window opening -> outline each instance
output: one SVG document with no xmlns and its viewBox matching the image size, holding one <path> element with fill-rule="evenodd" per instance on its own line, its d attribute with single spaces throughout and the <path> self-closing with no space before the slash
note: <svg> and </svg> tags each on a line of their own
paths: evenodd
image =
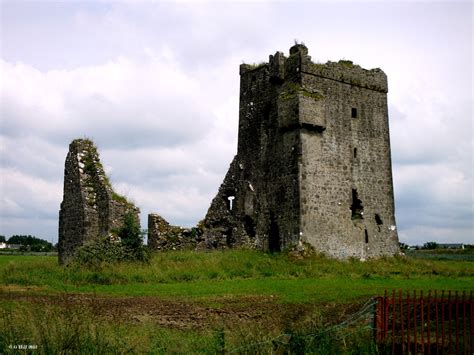
<svg viewBox="0 0 474 355">
<path fill-rule="evenodd" d="M 269 251 L 272 252 L 278 252 L 281 250 L 280 247 L 280 242 L 279 229 L 278 225 L 275 220 L 274 216 L 272 214 L 270 223 L 269 240 Z"/>
<path fill-rule="evenodd" d="M 383 223 L 383 222 L 379 214 L 375 214 L 375 220 L 377 224 L 378 225 L 382 225 Z"/>
<path fill-rule="evenodd" d="M 353 157 L 356 158 L 357 158 L 357 148 L 354 148 L 353 153 Z"/>
<path fill-rule="evenodd" d="M 256 235 L 255 227 L 255 223 L 251 217 L 247 215 L 244 218 L 244 227 L 246 232 L 250 238 L 254 239 Z"/>
<path fill-rule="evenodd" d="M 234 203 L 235 196 L 228 196 L 227 199 L 227 207 L 229 211 L 232 211 Z"/>
<path fill-rule="evenodd" d="M 378 229 L 379 233 L 381 230 L 381 225 L 383 225 L 383 222 L 379 214 L 375 214 L 375 219 Z"/>
<path fill-rule="evenodd" d="M 359 219 L 363 219 L 363 207 L 362 202 L 358 197 L 358 193 L 356 189 L 352 189 L 352 200 L 351 211 L 352 213 L 351 218 L 354 220 Z"/>
<path fill-rule="evenodd" d="M 352 118 L 356 118 L 358 117 L 357 112 L 357 108 L 352 108 L 351 111 L 351 116 Z"/>
<path fill-rule="evenodd" d="M 367 244 L 369 242 L 369 238 L 367 229 L 365 229 L 365 243 Z"/>
</svg>

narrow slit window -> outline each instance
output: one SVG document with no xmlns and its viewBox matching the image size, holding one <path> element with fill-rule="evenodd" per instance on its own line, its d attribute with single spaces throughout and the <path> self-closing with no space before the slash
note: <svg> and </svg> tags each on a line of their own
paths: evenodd
<svg viewBox="0 0 474 355">
<path fill-rule="evenodd" d="M 367 229 L 365 229 L 365 243 L 368 244 L 369 242 L 369 238 Z"/>
<path fill-rule="evenodd" d="M 351 117 L 353 118 L 357 118 L 358 116 L 357 108 L 352 108 L 351 111 Z"/>
<path fill-rule="evenodd" d="M 383 225 L 383 222 L 379 214 L 375 214 L 375 220 L 377 225 Z"/>
<path fill-rule="evenodd" d="M 353 151 L 353 157 L 356 158 L 357 158 L 357 148 L 354 148 Z"/>
</svg>

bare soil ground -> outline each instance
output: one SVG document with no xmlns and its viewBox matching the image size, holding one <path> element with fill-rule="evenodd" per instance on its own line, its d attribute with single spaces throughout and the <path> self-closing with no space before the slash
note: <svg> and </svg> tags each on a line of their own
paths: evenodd
<svg viewBox="0 0 474 355">
<path fill-rule="evenodd" d="M 68 310 L 84 310 L 104 320 L 116 322 L 139 323 L 151 322 L 164 328 L 179 329 L 183 330 L 190 329 L 198 330 L 220 326 L 230 327 L 252 325 L 258 325 L 266 329 L 281 329 L 288 325 L 293 327 L 297 325 L 306 327 L 312 324 L 335 324 L 342 321 L 360 308 L 361 303 L 353 304 L 320 304 L 315 303 L 295 304 L 282 304 L 275 298 L 270 296 L 220 297 L 203 301 L 186 299 L 173 300 L 154 297 L 109 297 L 86 294 L 37 295 L 25 293 L 23 289 L 7 290 L 3 288 L 0 294 L 0 300 L 12 300 L 44 305 L 58 306 Z"/>
</svg>

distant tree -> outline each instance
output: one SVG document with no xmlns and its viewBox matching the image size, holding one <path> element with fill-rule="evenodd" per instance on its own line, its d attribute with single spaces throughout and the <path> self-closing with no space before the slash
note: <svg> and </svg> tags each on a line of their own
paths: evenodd
<svg viewBox="0 0 474 355">
<path fill-rule="evenodd" d="M 400 249 L 403 250 L 407 250 L 409 247 L 410 246 L 404 243 L 400 242 L 399 245 Z"/>
<path fill-rule="evenodd" d="M 422 247 L 422 249 L 430 250 L 437 249 L 439 247 L 438 243 L 434 242 L 430 241 L 432 242 L 426 242 Z"/>
<path fill-rule="evenodd" d="M 0 244 L 2 242 L 6 242 L 6 237 L 4 235 L 0 235 Z"/>
<path fill-rule="evenodd" d="M 25 251 L 47 252 L 51 251 L 53 247 L 51 243 L 50 243 L 45 240 L 29 235 L 14 235 L 8 239 L 8 244 L 14 244 L 21 245 L 20 250 Z"/>
</svg>

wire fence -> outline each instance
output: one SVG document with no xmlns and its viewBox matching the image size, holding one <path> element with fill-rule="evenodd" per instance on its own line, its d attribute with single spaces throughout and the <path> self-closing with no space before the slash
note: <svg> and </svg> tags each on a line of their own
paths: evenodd
<svg viewBox="0 0 474 355">
<path fill-rule="evenodd" d="M 384 296 L 371 298 L 357 311 L 340 323 L 305 334 L 287 332 L 260 342 L 251 343 L 231 349 L 225 349 L 225 353 L 253 353 L 259 350 L 281 353 L 318 353 L 318 347 L 327 345 L 323 352 L 329 353 L 333 350 L 342 350 L 333 344 L 340 343 L 347 350 L 353 350 L 354 343 L 345 344 L 348 337 L 352 342 L 361 336 L 360 332 L 365 334 L 366 346 L 372 347 L 366 353 L 392 354 L 474 354 L 474 301 L 472 291 L 470 294 L 447 291 L 436 291 L 423 295 L 424 292 L 406 291 L 405 295 L 400 291 L 392 291 L 391 297 L 386 290 Z"/>
<path fill-rule="evenodd" d="M 292 348 L 305 347 L 313 345 L 317 342 L 324 345 L 324 341 L 328 341 L 332 342 L 331 346 L 334 346 L 335 340 L 344 342 L 346 338 L 353 336 L 362 332 L 369 332 L 373 335 L 374 327 L 374 323 L 375 307 L 377 303 L 377 299 L 373 298 L 365 303 L 359 310 L 340 323 L 307 334 L 287 333 L 283 333 L 273 338 L 263 341 L 249 344 L 231 349 L 226 349 L 224 353 L 245 353 L 251 349 L 261 348 L 264 347 L 284 351 Z"/>
</svg>

